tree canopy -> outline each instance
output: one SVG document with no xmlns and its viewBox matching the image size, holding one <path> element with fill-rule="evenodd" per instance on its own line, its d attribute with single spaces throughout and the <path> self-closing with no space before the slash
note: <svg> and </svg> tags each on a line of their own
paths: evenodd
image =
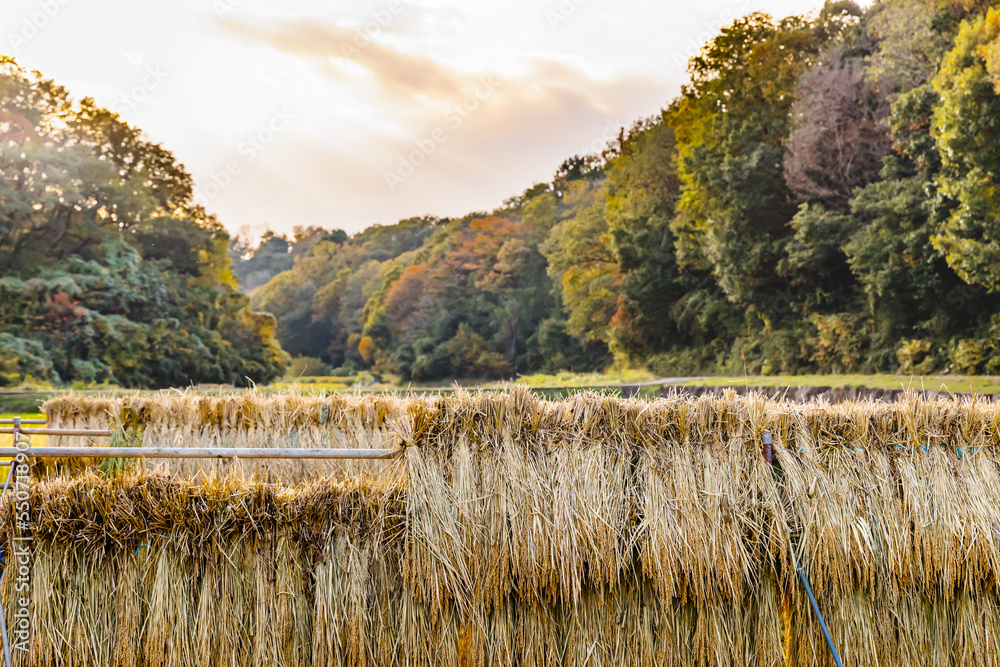
<svg viewBox="0 0 1000 667">
<path fill-rule="evenodd" d="M 727 24 L 689 63 L 689 81 L 661 112 L 625 127 L 600 154 L 571 156 L 547 182 L 534 184 L 498 208 L 455 218 L 418 217 L 349 234 L 315 227 L 230 239 L 219 223 L 191 200 L 191 179 L 171 154 L 87 99 L 74 103 L 59 86 L 4 59 L 0 82 L 0 268 L 5 311 L 0 322 L 0 381 L 15 375 L 153 386 L 210 381 L 265 381 L 280 372 L 288 352 L 346 372 L 369 370 L 412 382 L 459 377 L 506 378 L 528 371 L 597 370 L 611 363 L 643 365 L 663 374 L 839 372 L 1000 372 L 1000 8 L 991 0 L 878 0 L 865 8 L 840 0 L 807 15 L 776 19 L 759 11 Z"/>
<path fill-rule="evenodd" d="M 689 63 L 690 80 L 662 112 L 628 127 L 600 154 L 567 158 L 548 183 L 536 184 L 495 210 L 452 220 L 412 220 L 366 232 L 336 245 L 317 243 L 298 258 L 281 257 L 295 265 L 253 292 L 254 304 L 278 316 L 279 336 L 290 350 L 350 368 L 369 368 L 418 380 L 463 375 L 501 377 L 534 370 L 595 369 L 612 362 L 646 365 L 667 375 L 732 371 L 758 373 L 825 371 L 1000 371 L 1000 353 L 994 341 L 1000 328 L 1000 186 L 1000 10 L 983 0 L 880 0 L 864 10 L 851 1 L 829 2 L 812 15 L 776 19 L 758 11 L 726 25 Z"/>
<path fill-rule="evenodd" d="M 227 255 L 231 239 L 219 222 L 192 201 L 192 178 L 170 153 L 88 98 L 75 103 L 61 86 L 20 68 L 12 58 L 0 57 L 0 304 L 0 385 L 29 377 L 64 383 L 110 382 L 133 387 L 183 386 L 192 383 L 229 383 L 268 382 L 282 372 L 287 357 L 275 337 L 276 321 L 271 315 L 250 311 L 248 298 L 238 290 Z"/>
</svg>

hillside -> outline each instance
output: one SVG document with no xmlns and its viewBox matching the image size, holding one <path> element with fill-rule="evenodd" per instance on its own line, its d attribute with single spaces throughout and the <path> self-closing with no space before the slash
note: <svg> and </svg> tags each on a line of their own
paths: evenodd
<svg viewBox="0 0 1000 667">
<path fill-rule="evenodd" d="M 404 382 L 508 378 L 518 374 L 638 367 L 663 376 L 829 373 L 992 374 L 1000 373 L 1000 161 L 1000 8 L 983 1 L 883 0 L 863 10 L 851 2 L 830 2 L 811 16 L 779 19 L 756 12 L 726 25 L 689 63 L 689 81 L 659 114 L 626 127 L 601 154 L 570 156 L 548 182 L 535 184 L 497 208 L 452 219 L 418 217 L 348 235 L 342 231 L 299 227 L 289 236 L 266 234 L 257 244 L 231 235 L 192 197 L 192 179 L 172 154 L 90 99 L 75 101 L 58 84 L 3 57 L 0 69 L 0 385 L 35 380 L 63 385 L 184 386 L 192 383 L 263 384 L 282 375 L 292 354 L 297 366 L 335 375 L 367 371 Z"/>
<path fill-rule="evenodd" d="M 454 377 L 508 377 L 516 373 L 598 369 L 609 365 L 644 366 L 662 375 L 895 372 L 996 373 L 1000 367 L 1000 300 L 1000 161 L 1000 11 L 987 2 L 884 0 L 864 10 L 850 2 L 830 2 L 814 15 L 776 20 L 758 12 L 727 25 L 689 64 L 690 81 L 659 115 L 636 122 L 600 154 L 567 158 L 550 182 L 535 185 L 497 210 L 454 219 L 415 219 L 331 241 L 285 239 L 287 269 L 253 292 L 253 305 L 277 316 L 279 340 L 291 354 L 319 358 L 330 367 L 373 370 L 416 381 Z"/>
</svg>

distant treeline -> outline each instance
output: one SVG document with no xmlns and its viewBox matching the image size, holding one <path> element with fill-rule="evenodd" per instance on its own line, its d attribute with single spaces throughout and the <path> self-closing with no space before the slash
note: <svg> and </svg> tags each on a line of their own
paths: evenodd
<svg viewBox="0 0 1000 667">
<path fill-rule="evenodd" d="M 689 64 L 690 81 L 662 113 L 629 127 L 601 154 L 566 159 L 550 183 L 537 184 L 495 211 L 453 219 L 415 218 L 355 235 L 301 229 L 289 238 L 269 235 L 256 250 L 241 240 L 232 253 L 255 308 L 275 314 L 281 345 L 292 354 L 320 358 L 332 368 L 371 369 L 415 380 L 460 376 L 506 377 L 518 372 L 596 369 L 614 361 L 646 365 L 663 374 L 900 371 L 1000 372 L 1000 52 L 1000 12 L 994 2 L 959 0 L 882 0 L 864 11 L 852 2 L 830 2 L 813 16 L 776 19 L 756 12 L 723 29 Z"/>
<path fill-rule="evenodd" d="M 33 378 L 62 384 L 106 382 L 138 387 L 267 382 L 285 372 L 289 354 L 322 360 L 327 372 L 368 370 L 413 381 L 457 377 L 508 377 L 522 372 L 601 369 L 613 361 L 669 374 L 905 371 L 1000 373 L 1000 9 L 985 0 L 881 0 L 865 10 L 850 2 L 830 2 L 814 15 L 776 20 L 759 12 L 733 22 L 689 61 L 689 83 L 661 113 L 624 129 L 602 154 L 569 157 L 549 183 L 536 184 L 495 210 L 454 219 L 416 218 L 358 233 L 299 228 L 289 237 L 267 234 L 258 244 L 231 238 L 217 220 L 193 201 L 191 177 L 170 153 L 88 98 L 76 103 L 56 84 L 0 55 L 0 386 Z"/>
</svg>

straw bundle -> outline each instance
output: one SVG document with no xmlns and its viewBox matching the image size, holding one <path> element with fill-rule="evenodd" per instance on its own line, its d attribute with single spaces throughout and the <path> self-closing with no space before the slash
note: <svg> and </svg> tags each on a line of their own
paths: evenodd
<svg viewBox="0 0 1000 667">
<path fill-rule="evenodd" d="M 182 420 L 191 438 L 228 438 L 226 446 L 292 427 L 315 446 L 331 446 L 347 430 L 360 429 L 406 447 L 401 464 L 287 487 L 252 479 L 208 476 L 197 482 L 143 473 L 81 476 L 40 482 L 31 489 L 36 541 L 32 571 L 32 665 L 427 665 L 697 665 L 833 665 L 794 568 L 807 572 L 836 644 L 848 665 L 1000 665 L 1000 461 L 993 445 L 1000 436 L 1000 413 L 994 404 L 967 400 L 796 404 L 751 396 L 626 400 L 589 394 L 551 403 L 515 387 L 503 392 L 420 398 L 218 398 L 159 403 L 70 401 L 49 406 L 71 426 L 102 411 L 159 445 Z M 760 453 L 763 433 L 774 434 L 773 468 Z M 13 592 L 9 576 L 0 585 L 5 608 L 12 610 Z M 0 505 L 0 529 L 11 526 L 11 505 Z"/>
<path fill-rule="evenodd" d="M 119 429 L 128 446 L 155 447 L 276 448 L 391 448 L 396 445 L 389 423 L 406 411 L 405 403 L 397 397 L 342 394 L 330 396 L 305 396 L 294 393 L 265 396 L 254 392 L 207 395 L 175 390 L 150 396 L 140 395 L 110 398 L 67 396 L 50 399 L 43 406 L 52 428 L 83 429 Z M 186 478 L 202 473 L 222 475 L 231 473 L 264 475 L 287 482 L 309 481 L 333 475 L 346 479 L 361 474 L 382 476 L 387 464 L 377 461 L 327 461 L 277 460 L 245 462 L 176 459 L 155 464 L 157 471 Z M 51 436 L 49 446 L 84 446 L 94 439 L 81 436 Z"/>
<path fill-rule="evenodd" d="M 240 480 L 210 480 L 197 486 L 148 475 L 102 479 L 89 473 L 77 479 L 39 483 L 32 488 L 30 503 L 36 510 L 31 588 L 33 640 L 30 664 L 133 665 L 303 665 L 328 656 L 328 664 L 363 664 L 373 649 L 357 641 L 371 636 L 358 619 L 367 616 L 369 579 L 356 552 L 371 553 L 399 540 L 403 504 L 398 487 L 334 482 L 291 490 Z M 8 618 L 12 617 L 14 597 L 6 578 L 3 591 Z M 11 526 L 11 504 L 4 504 L 3 526 Z M 333 646 L 317 645 L 325 635 L 334 635 Z M 355 573 L 345 582 L 343 571 Z M 376 651 L 373 664 L 383 663 Z"/>
<path fill-rule="evenodd" d="M 509 395 L 463 395 L 417 406 L 408 424 L 401 425 L 400 437 L 407 446 L 406 457 L 410 495 L 407 564 L 404 571 L 416 597 L 429 600 L 434 609 L 444 600 L 496 604 L 516 589 L 542 600 L 572 602 L 580 596 L 586 576 L 598 586 L 616 582 L 628 558 L 630 503 L 626 480 L 631 457 L 620 441 L 603 432 L 609 426 L 586 399 L 554 404 L 533 400 L 527 391 L 521 389 Z"/>
</svg>

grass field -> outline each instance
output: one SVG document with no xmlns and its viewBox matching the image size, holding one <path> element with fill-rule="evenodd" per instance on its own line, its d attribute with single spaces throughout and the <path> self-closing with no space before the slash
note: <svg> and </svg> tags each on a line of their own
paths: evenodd
<svg viewBox="0 0 1000 667">
<path fill-rule="evenodd" d="M 917 376 L 882 374 L 848 374 L 826 375 L 813 374 L 794 376 L 756 376 L 740 377 L 726 376 L 697 378 L 675 382 L 662 382 L 674 386 L 710 385 L 715 386 L 791 386 L 864 387 L 886 389 L 942 390 L 958 393 L 970 392 L 988 394 L 1000 393 L 1000 376 Z M 651 389 L 658 388 L 658 376 L 646 370 L 626 370 L 604 373 L 577 373 L 537 374 L 518 376 L 515 382 L 537 389 L 603 388 L 648 383 Z M 435 383 L 415 383 L 402 387 L 385 383 L 371 385 L 361 388 L 366 392 L 397 391 L 409 389 L 415 391 L 439 391 L 452 389 L 456 386 L 495 389 L 506 383 L 494 381 L 461 380 Z M 352 378 L 303 377 L 296 382 L 285 382 L 272 385 L 267 389 L 286 390 L 296 385 L 301 392 L 356 390 Z"/>
<path fill-rule="evenodd" d="M 561 372 L 557 374 L 538 374 L 519 376 L 516 381 L 534 387 L 594 387 L 644 383 L 657 380 L 658 376 L 646 370 L 625 370 L 617 372 L 601 373 L 579 373 Z"/>
<path fill-rule="evenodd" d="M 340 391 L 352 389 L 356 381 L 356 378 L 347 376 L 303 376 L 293 380 L 276 382 L 268 386 L 268 389 L 285 390 L 295 387 L 307 392 L 327 392 Z"/>
<path fill-rule="evenodd" d="M 936 390 L 957 393 L 1000 394 L 1000 376 L 914 376 L 877 374 L 875 375 L 820 375 L 727 377 L 705 378 L 677 383 L 671 386 L 694 386 L 699 385 L 722 386 L 791 386 L 864 387 L 884 389 Z"/>
<path fill-rule="evenodd" d="M 0 419 L 8 419 L 17 416 L 27 419 L 30 418 L 42 418 L 46 416 L 41 413 L 29 413 L 20 414 L 0 414 Z M 8 447 L 13 446 L 13 435 L 9 434 L 0 434 L 0 447 Z M 32 436 L 32 445 L 39 446 L 45 445 L 47 441 L 47 436 L 41 435 Z M 7 468 L 0 468 L 0 474 L 6 475 Z M 0 457 L 0 461 L 8 461 L 9 458 Z M 0 478 L 0 483 L 4 480 Z M 6 423 L 2 426 L 8 426 Z"/>
</svg>

